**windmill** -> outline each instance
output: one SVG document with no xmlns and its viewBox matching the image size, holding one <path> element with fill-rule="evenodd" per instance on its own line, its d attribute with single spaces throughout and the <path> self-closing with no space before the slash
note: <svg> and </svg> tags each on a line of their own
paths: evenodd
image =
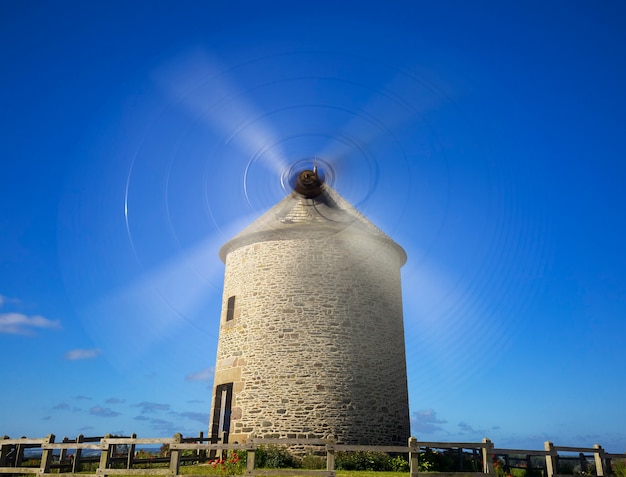
<svg viewBox="0 0 626 477">
<path fill-rule="evenodd" d="M 225 265 L 224 287 L 214 382 L 213 407 L 210 432 L 214 437 L 225 432 L 230 442 L 243 441 L 250 437 L 324 437 L 334 435 L 342 442 L 372 444 L 401 444 L 409 437 L 409 417 L 400 275 L 400 269 L 407 259 L 404 250 L 373 224 L 323 181 L 323 172 L 314 167 L 297 173 L 291 193 L 223 246 L 219 254 Z"/>
</svg>

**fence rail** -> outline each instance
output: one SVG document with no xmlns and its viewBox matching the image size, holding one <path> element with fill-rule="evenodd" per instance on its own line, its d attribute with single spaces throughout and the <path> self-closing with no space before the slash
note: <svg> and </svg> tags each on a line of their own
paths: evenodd
<svg viewBox="0 0 626 477">
<path fill-rule="evenodd" d="M 138 438 L 134 435 L 127 437 L 110 436 L 98 437 L 85 437 L 81 435 L 72 440 L 65 438 L 57 444 L 53 433 L 44 438 L 18 438 L 0 437 L 0 474 L 31 474 L 73 477 L 80 471 L 82 464 L 97 463 L 97 468 L 92 474 L 81 472 L 81 476 L 105 477 L 109 475 L 162 475 L 171 477 L 180 475 L 180 465 L 192 462 L 206 462 L 210 455 L 235 450 L 246 450 L 247 457 L 246 477 L 291 475 L 296 476 L 335 477 L 335 453 L 364 451 L 403 454 L 408 454 L 410 477 L 424 477 L 427 473 L 419 471 L 420 454 L 435 449 L 457 450 L 461 464 L 465 450 L 472 450 L 472 454 L 482 465 L 482 472 L 442 472 L 437 475 L 442 477 L 457 476 L 495 477 L 494 457 L 503 457 L 508 467 L 510 460 L 524 460 L 514 456 L 524 455 L 529 465 L 532 456 L 544 458 L 544 477 L 560 477 L 559 459 L 573 459 L 559 453 L 578 453 L 581 464 L 587 469 L 588 459 L 593 459 L 596 477 L 612 476 L 611 460 L 626 459 L 626 454 L 606 453 L 600 445 L 590 447 L 577 447 L 557 446 L 550 442 L 546 442 L 543 450 L 533 450 L 496 448 L 491 440 L 485 438 L 480 442 L 424 442 L 410 437 L 407 446 L 383 446 L 357 445 L 337 443 L 332 439 L 250 439 L 244 444 L 215 443 L 213 438 L 204 438 L 201 432 L 198 437 L 184 437 L 178 433 L 171 438 Z M 268 445 L 299 446 L 316 447 L 326 452 L 326 470 L 294 469 L 260 469 L 256 467 L 255 454 L 259 447 Z M 169 449 L 169 456 L 153 459 L 136 459 L 135 454 L 136 445 L 165 444 Z M 38 466 L 24 465 L 24 458 L 27 448 L 41 453 Z M 166 468 L 137 468 L 137 465 L 149 463 L 167 464 Z M 83 454 L 84 450 L 99 451 L 99 455 L 88 457 Z M 183 456 L 183 451 L 196 450 L 194 455 Z M 121 465 L 126 468 L 113 468 L 114 464 Z M 117 450 L 121 447 L 126 451 L 121 454 Z M 68 450 L 74 450 L 74 454 L 68 455 Z"/>
</svg>

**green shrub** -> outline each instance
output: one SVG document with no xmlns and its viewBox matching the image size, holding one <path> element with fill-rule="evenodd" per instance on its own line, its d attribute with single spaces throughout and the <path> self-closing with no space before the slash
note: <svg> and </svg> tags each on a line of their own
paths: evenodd
<svg viewBox="0 0 626 477">
<path fill-rule="evenodd" d="M 392 470 L 391 459 L 387 454 L 378 452 L 360 451 L 355 452 L 337 452 L 335 459 L 335 468 L 338 470 L 363 471 L 388 471 Z"/>
<path fill-rule="evenodd" d="M 543 473 L 542 469 L 538 468 L 527 468 L 524 473 L 524 477 L 543 477 Z M 625 476 L 622 477 L 626 477 L 626 474 Z"/>
<path fill-rule="evenodd" d="M 277 446 L 259 446 L 256 451 L 255 460 L 255 467 L 260 468 L 273 468 L 277 469 L 282 468 L 295 468 L 299 467 L 299 460 L 292 455 L 287 449 Z"/>
<path fill-rule="evenodd" d="M 310 469 L 315 470 L 326 469 L 326 462 L 327 460 L 325 456 L 311 454 L 307 454 L 302 457 L 300 463 L 300 467 L 304 469 Z"/>
<path fill-rule="evenodd" d="M 410 465 L 408 459 L 404 456 L 397 456 L 390 459 L 391 470 L 395 472 L 410 472 Z"/>
<path fill-rule="evenodd" d="M 439 462 L 439 454 L 429 449 L 419 454 L 418 461 L 418 471 L 423 472 L 435 472 L 439 471 L 440 467 Z"/>
<path fill-rule="evenodd" d="M 622 460 L 617 460 L 613 462 L 611 468 L 612 466 L 613 473 L 618 477 L 626 477 L 626 459 Z"/>
</svg>

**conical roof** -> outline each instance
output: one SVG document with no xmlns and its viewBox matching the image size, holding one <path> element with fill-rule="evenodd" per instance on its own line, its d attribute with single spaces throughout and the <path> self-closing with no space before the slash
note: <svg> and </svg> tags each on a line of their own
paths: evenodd
<svg viewBox="0 0 626 477">
<path fill-rule="evenodd" d="M 340 233 L 364 235 L 381 241 L 393 247 L 398 253 L 402 265 L 406 262 L 406 254 L 403 249 L 334 190 L 325 184 L 321 193 L 314 197 L 307 197 L 294 191 L 225 244 L 220 248 L 219 257 L 225 262 L 227 254 L 231 251 L 248 244 L 272 240 L 282 240 L 309 235 Z"/>
</svg>

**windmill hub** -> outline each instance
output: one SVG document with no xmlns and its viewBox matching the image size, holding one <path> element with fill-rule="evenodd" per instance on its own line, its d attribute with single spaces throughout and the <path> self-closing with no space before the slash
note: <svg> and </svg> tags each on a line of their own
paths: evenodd
<svg viewBox="0 0 626 477">
<path fill-rule="evenodd" d="M 303 195 L 308 198 L 312 198 L 322 193 L 323 181 L 317 171 L 317 167 L 314 167 L 313 170 L 304 170 L 298 174 L 294 189 L 298 193 Z"/>
</svg>

